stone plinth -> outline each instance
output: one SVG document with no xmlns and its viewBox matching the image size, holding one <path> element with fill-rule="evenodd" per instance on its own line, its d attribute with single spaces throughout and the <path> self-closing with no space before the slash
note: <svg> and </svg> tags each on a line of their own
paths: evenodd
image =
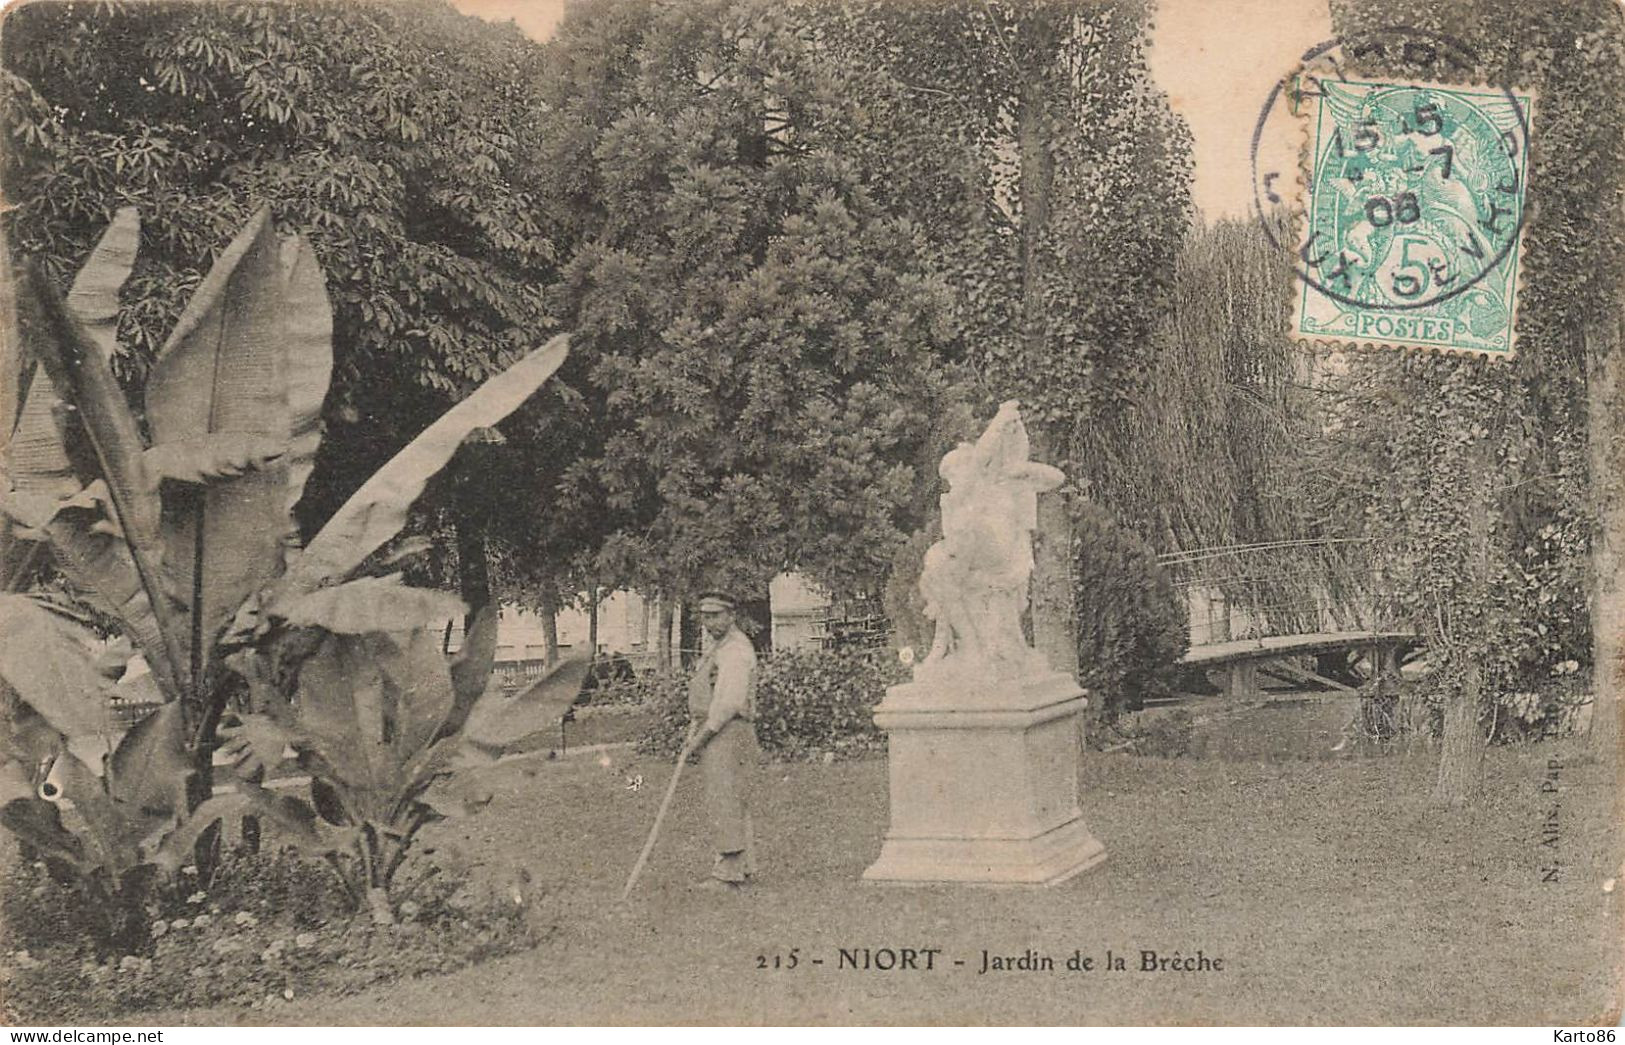
<svg viewBox="0 0 1625 1045">
<path fill-rule="evenodd" d="M 953 882 L 1019 885 L 1056 884 L 1104 860 L 1104 848 L 1085 826 L 1078 807 L 1077 776 L 1080 757 L 1080 714 L 1087 703 L 1073 678 L 1054 672 L 1017 683 L 967 679 L 914 682 L 892 687 L 874 713 L 877 725 L 888 733 L 891 822 L 879 857 L 863 876 L 868 881 L 903 883 Z"/>
</svg>

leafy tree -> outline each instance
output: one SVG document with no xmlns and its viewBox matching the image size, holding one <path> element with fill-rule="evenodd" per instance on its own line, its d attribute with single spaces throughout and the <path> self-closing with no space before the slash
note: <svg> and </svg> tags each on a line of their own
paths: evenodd
<svg viewBox="0 0 1625 1045">
<path fill-rule="evenodd" d="M 1598 705 L 1592 730 L 1609 765 L 1617 760 L 1619 639 L 1618 452 L 1622 418 L 1619 339 L 1625 227 L 1618 204 L 1625 185 L 1625 113 L 1618 74 L 1625 51 L 1620 12 L 1613 5 L 1586 0 L 1538 10 L 1506 0 L 1480 5 L 1471 20 L 1369 0 L 1339 0 L 1333 4 L 1334 25 L 1343 35 L 1400 23 L 1461 38 L 1479 64 L 1461 76 L 1535 91 L 1528 196 L 1534 203 L 1524 237 L 1516 362 L 1493 368 L 1471 360 L 1385 357 L 1359 367 L 1365 403 L 1383 403 L 1381 436 L 1406 469 L 1378 491 L 1371 510 L 1393 539 L 1386 551 L 1389 567 L 1404 578 L 1403 607 L 1426 629 L 1446 710 L 1446 752 L 1436 793 L 1443 802 L 1461 802 L 1471 794 L 1486 720 L 1515 695 L 1570 660 L 1593 667 Z M 1429 75 L 1392 51 L 1371 61 L 1377 73 Z"/>
<path fill-rule="evenodd" d="M 1326 374 L 1314 351 L 1287 336 L 1288 302 L 1281 290 L 1294 278 L 1289 260 L 1251 219 L 1193 226 L 1176 261 L 1173 293 L 1155 332 L 1155 364 L 1135 394 L 1123 426 L 1128 432 L 1111 503 L 1119 519 L 1162 551 L 1209 550 L 1178 570 L 1278 630 L 1318 631 L 1319 607 L 1328 605 L 1343 621 L 1369 623 L 1371 583 L 1362 516 L 1366 486 L 1350 484 L 1343 472 L 1354 460 L 1337 441 L 1323 437 Z M 1327 494 L 1333 490 L 1356 497 L 1354 504 L 1338 503 Z M 1266 552 L 1245 546 L 1271 544 Z"/>
<path fill-rule="evenodd" d="M 1090 718 L 1108 725 L 1126 711 L 1141 710 L 1146 699 L 1170 695 L 1179 662 L 1190 644 L 1186 605 L 1149 544 L 1123 526 L 1103 506 L 1081 499 L 1073 504 L 1077 534 L 1073 572 L 1077 585 L 1079 662 L 1082 670 L 1079 680 L 1090 694 Z"/>
<path fill-rule="evenodd" d="M 798 567 L 835 591 L 868 589 L 882 575 L 919 499 L 930 433 L 955 396 L 948 338 L 949 290 L 922 262 L 929 232 L 884 207 L 872 186 L 882 179 L 867 154 L 847 148 L 863 114 L 842 76 L 813 46 L 815 14 L 758 0 L 664 3 L 631 0 L 573 8 L 549 47 L 544 89 L 550 112 L 543 157 L 558 177 L 543 196 L 546 221 L 570 256 L 549 300 L 592 361 L 583 392 L 607 422 L 602 452 L 578 459 L 568 470 L 569 484 L 594 491 L 612 523 L 595 565 L 603 580 L 661 594 L 665 606 L 712 582 L 759 590 L 779 570 Z"/>
<path fill-rule="evenodd" d="M 1041 497 L 1033 590 L 1034 637 L 1054 667 L 1076 673 L 1071 576 L 1072 521 L 1065 499 L 1090 486 L 1109 498 L 1125 481 L 1116 464 L 1128 454 L 1125 421 L 1155 353 L 1150 331 L 1171 279 L 1174 258 L 1188 220 L 1189 143 L 1187 130 L 1152 83 L 1145 58 L 1150 5 L 1138 0 L 1102 4 L 1060 0 L 1017 4 L 966 0 L 920 4 L 853 3 L 827 33 L 872 71 L 873 94 L 901 99 L 920 114 L 913 138 L 931 137 L 936 146 L 906 149 L 890 169 L 894 197 L 911 203 L 936 238 L 938 264 L 956 293 L 956 326 L 989 401 L 1018 397 L 1034 438 L 1035 455 L 1061 466 L 1074 481 L 1059 494 Z"/>
</svg>

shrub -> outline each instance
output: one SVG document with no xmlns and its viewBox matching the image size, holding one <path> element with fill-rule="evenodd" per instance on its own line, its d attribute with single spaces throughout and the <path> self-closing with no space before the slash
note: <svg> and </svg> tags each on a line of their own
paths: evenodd
<svg viewBox="0 0 1625 1045">
<path fill-rule="evenodd" d="M 1529 685 L 1528 689 L 1497 694 L 1497 702 L 1490 712 L 1488 733 L 1492 742 L 1515 743 L 1566 735 L 1575 730 L 1583 708 L 1592 699 L 1591 674 L 1582 670 L 1576 660 L 1559 663 L 1554 673 L 1556 677 Z"/>
<path fill-rule="evenodd" d="M 674 670 L 668 673 L 656 672 L 641 676 L 634 684 L 641 698 L 641 702 L 652 714 L 649 726 L 637 745 L 639 752 L 664 757 L 673 757 L 680 749 L 688 727 L 689 715 L 687 703 L 688 672 Z"/>
<path fill-rule="evenodd" d="M 908 680 L 907 670 L 884 650 L 788 650 L 777 652 L 765 662 L 758 683 L 757 737 L 768 752 L 785 761 L 818 756 L 831 751 L 838 756 L 859 756 L 884 751 L 884 735 L 873 723 L 873 708 L 884 698 L 886 687 Z"/>
<path fill-rule="evenodd" d="M 79 1023 L 117 1019 L 145 1010 L 235 1004 L 259 1008 L 314 994 L 354 993 L 382 981 L 449 971 L 535 945 L 527 898 L 479 894 L 455 873 L 426 878 L 401 909 L 399 924 L 378 927 L 363 913 L 352 913 L 339 881 L 329 869 L 287 851 L 226 856 L 209 886 L 148 897 L 141 947 L 119 954 L 90 949 L 70 892 L 51 882 L 39 862 L 22 862 L 0 882 L 0 907 L 5 913 L 0 981 L 9 1020 L 24 1024 Z"/>
<path fill-rule="evenodd" d="M 756 733 L 763 750 L 776 760 L 797 760 L 821 757 L 861 757 L 885 750 L 884 734 L 873 725 L 873 710 L 888 686 L 907 680 L 908 671 L 885 651 L 848 649 L 832 650 L 780 650 L 758 663 Z M 639 748 L 646 753 L 674 756 L 688 730 L 687 679 L 669 675 L 651 704 L 657 715 Z"/>
<path fill-rule="evenodd" d="M 1147 698 L 1169 695 L 1181 658 L 1189 647 L 1188 611 L 1166 571 L 1160 566 L 1150 545 L 1118 523 L 1106 509 L 1081 499 L 1074 506 L 1075 533 L 1074 562 L 1080 683 L 1089 691 L 1091 716 L 1107 723 L 1126 710 L 1138 710 Z"/>
</svg>

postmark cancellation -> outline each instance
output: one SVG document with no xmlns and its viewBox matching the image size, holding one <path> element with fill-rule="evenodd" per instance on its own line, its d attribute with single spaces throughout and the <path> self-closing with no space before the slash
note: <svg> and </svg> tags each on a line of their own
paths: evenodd
<svg viewBox="0 0 1625 1045">
<path fill-rule="evenodd" d="M 1431 349 L 1507 358 L 1514 355 L 1530 145 L 1529 130 L 1535 97 L 1528 90 L 1322 75 L 1301 71 L 1288 81 L 1285 106 L 1303 125 L 1300 210 L 1295 213 L 1295 282 L 1290 322 L 1292 336 L 1317 343 Z"/>
</svg>

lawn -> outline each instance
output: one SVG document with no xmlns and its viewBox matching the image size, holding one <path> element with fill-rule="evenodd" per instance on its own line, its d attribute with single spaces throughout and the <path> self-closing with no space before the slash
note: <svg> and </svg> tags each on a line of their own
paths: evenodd
<svg viewBox="0 0 1625 1045">
<path fill-rule="evenodd" d="M 539 948 L 429 981 L 400 982 L 353 997 L 298 999 L 263 1012 L 223 1008 L 141 1017 L 156 1023 L 560 1024 L 595 1023 L 1497 1023 L 1575 1025 L 1617 1020 L 1621 890 L 1604 892 L 1607 811 L 1598 770 L 1565 745 L 1491 751 L 1483 800 L 1465 813 L 1439 813 L 1425 801 L 1434 768 L 1427 754 L 1340 761 L 1235 762 L 1091 754 L 1081 773 L 1085 816 L 1110 853 L 1105 864 L 1056 888 L 1032 890 L 870 886 L 858 878 L 877 853 L 887 817 L 884 761 L 762 766 L 755 796 L 763 873 L 754 891 L 734 897 L 691 888 L 707 866 L 696 775 L 685 780 L 660 845 L 631 901 L 617 898 L 672 770 L 623 748 L 564 759 L 510 761 L 488 771 L 497 796 L 475 819 L 437 826 L 435 842 L 460 846 L 485 874 L 503 878 L 519 863 L 535 881 L 534 915 L 552 930 Z M 839 948 L 941 948 L 934 971 L 839 969 Z M 1141 949 L 1223 960 L 1219 972 L 1139 972 Z M 1055 957 L 1056 972 L 979 972 L 982 951 L 1018 956 L 1029 949 Z M 1555 849 L 1541 844 L 1551 796 L 1540 791 L 1550 757 L 1560 760 Z M 1075 949 L 1097 960 L 1090 972 L 1064 970 Z M 1126 971 L 1100 969 L 1106 950 L 1128 958 Z"/>
</svg>

